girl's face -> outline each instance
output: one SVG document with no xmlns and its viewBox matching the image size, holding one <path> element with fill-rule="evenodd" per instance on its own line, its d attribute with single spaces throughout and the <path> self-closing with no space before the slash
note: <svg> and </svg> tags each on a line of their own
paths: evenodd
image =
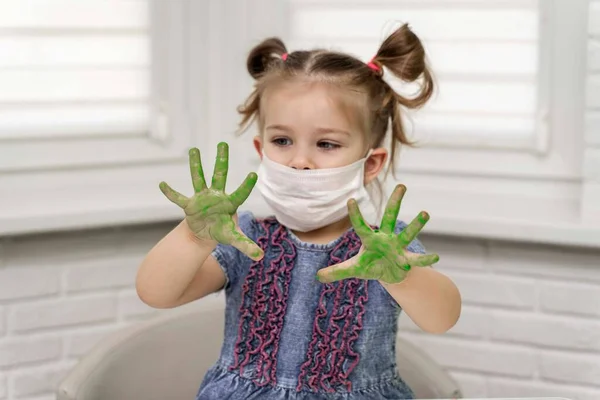
<svg viewBox="0 0 600 400">
<path fill-rule="evenodd" d="M 261 107 L 264 128 L 262 134 L 253 140 L 261 159 L 263 150 L 272 161 L 297 169 L 317 169 L 341 167 L 352 163 L 364 157 L 370 149 L 364 133 L 348 110 L 341 107 L 339 98 L 342 94 L 339 90 L 325 84 L 293 81 L 283 83 L 267 91 Z M 365 181 L 373 179 L 383 167 L 387 153 L 385 149 L 375 149 L 367 162 L 365 170 Z"/>
</svg>

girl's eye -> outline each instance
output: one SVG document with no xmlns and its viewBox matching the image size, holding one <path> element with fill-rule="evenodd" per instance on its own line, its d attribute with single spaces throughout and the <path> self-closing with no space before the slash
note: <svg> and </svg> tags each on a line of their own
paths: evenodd
<svg viewBox="0 0 600 400">
<path fill-rule="evenodd" d="M 336 149 L 340 147 L 340 145 L 330 142 L 319 142 L 318 145 L 321 148 L 328 150 Z"/>
<path fill-rule="evenodd" d="M 279 146 L 286 146 L 291 144 L 291 140 L 287 138 L 276 138 L 271 141 L 271 142 L 276 145 Z"/>
</svg>

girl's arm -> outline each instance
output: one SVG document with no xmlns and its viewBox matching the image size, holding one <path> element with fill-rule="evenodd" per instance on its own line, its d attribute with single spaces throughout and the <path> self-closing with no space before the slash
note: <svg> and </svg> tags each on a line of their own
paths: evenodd
<svg viewBox="0 0 600 400">
<path fill-rule="evenodd" d="M 362 247 L 358 254 L 343 262 L 318 270 L 317 279 L 323 283 L 327 283 L 349 278 L 372 279 L 379 281 L 390 294 L 420 328 L 431 333 L 442 333 L 454 326 L 460 316 L 461 306 L 461 299 L 458 289 L 450 279 L 429 267 L 440 259 L 437 254 L 417 254 L 407 249 L 429 219 L 427 212 L 421 212 L 411 222 L 398 233 L 397 216 L 406 187 L 400 184 L 396 186 L 387 204 L 379 229 L 373 230 L 364 219 L 355 200 L 351 198 L 348 203 L 349 216 L 355 231 L 362 241 Z"/>
<path fill-rule="evenodd" d="M 425 331 L 431 333 L 443 333 L 452 328 L 458 320 L 461 312 L 461 298 L 458 288 L 448 277 L 430 267 L 411 268 L 403 282 L 392 284 L 379 281 L 416 325 Z"/>
<path fill-rule="evenodd" d="M 152 248 L 140 265 L 136 280 L 136 288 L 138 295 L 143 302 L 154 308 L 172 308 L 196 300 L 221 289 L 224 285 L 226 280 L 225 275 L 214 257 L 210 255 L 217 245 L 215 241 L 197 239 L 184 220 Z"/>
</svg>

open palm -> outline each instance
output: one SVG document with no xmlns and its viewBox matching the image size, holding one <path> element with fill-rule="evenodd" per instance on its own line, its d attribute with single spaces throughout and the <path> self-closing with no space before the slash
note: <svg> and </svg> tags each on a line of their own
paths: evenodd
<svg viewBox="0 0 600 400">
<path fill-rule="evenodd" d="M 257 180 L 256 173 L 250 173 L 236 191 L 229 195 L 225 194 L 225 189 L 228 170 L 228 145 L 222 141 L 217 148 L 217 154 L 211 187 L 207 187 L 200 158 L 200 151 L 196 148 L 192 148 L 189 152 L 189 160 L 194 192 L 193 196 L 189 198 L 172 189 L 167 183 L 161 182 L 159 186 L 164 195 L 171 201 L 183 209 L 185 213 L 188 226 L 197 238 L 205 240 L 213 240 L 223 244 L 232 245 L 254 260 L 260 260 L 263 256 L 263 251 L 258 245 L 241 232 L 234 218 L 239 207 L 248 198 Z"/>
<path fill-rule="evenodd" d="M 346 261 L 320 270 L 317 275 L 318 280 L 325 283 L 350 278 L 371 279 L 389 283 L 398 283 L 404 280 L 411 267 L 419 267 L 428 266 L 437 262 L 439 258 L 437 254 L 420 255 L 409 252 L 405 249 L 423 228 L 429 219 L 429 215 L 424 211 L 418 214 L 408 226 L 396 235 L 394 230 L 402 199 L 406 190 L 405 185 L 398 185 L 390 197 L 383 216 L 379 230 L 373 230 L 365 221 L 354 198 L 348 201 L 349 216 L 355 231 L 362 241 L 362 248 L 357 255 Z"/>
</svg>

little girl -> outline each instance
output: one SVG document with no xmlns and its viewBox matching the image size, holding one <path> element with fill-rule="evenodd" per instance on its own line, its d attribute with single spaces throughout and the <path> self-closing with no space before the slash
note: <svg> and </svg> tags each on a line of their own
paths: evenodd
<svg viewBox="0 0 600 400">
<path fill-rule="evenodd" d="M 460 316 L 461 302 L 457 287 L 446 277 L 428 266 L 438 261 L 437 255 L 427 255 L 416 236 L 430 217 L 423 211 L 408 225 L 396 220 L 405 187 L 398 184 L 387 203 L 379 228 L 366 223 L 361 212 L 374 212 L 369 190 L 387 161 L 388 153 L 382 143 L 391 124 L 391 168 L 397 142 L 410 145 L 404 133 L 400 113 L 402 107 L 412 108 L 422 106 L 432 94 L 433 86 L 421 42 L 407 26 L 402 26 L 384 41 L 374 58 L 367 64 L 346 54 L 321 50 L 288 52 L 279 38 L 267 39 L 251 51 L 246 67 L 257 81 L 255 90 L 241 109 L 243 129 L 256 120 L 260 131 L 253 143 L 262 161 L 257 174 L 251 172 L 241 186 L 231 194 L 224 193 L 228 167 L 228 146 L 221 142 L 210 187 L 205 180 L 198 149 L 190 150 L 190 164 L 194 193 L 189 199 L 162 182 L 160 187 L 166 197 L 185 211 L 185 219 L 153 248 L 140 266 L 136 283 L 139 296 L 148 305 L 158 308 L 177 307 L 223 289 L 226 293 L 225 334 L 220 357 L 201 382 L 196 400 L 250 399 L 413 399 L 413 393 L 397 373 L 395 351 L 397 322 L 401 309 L 426 332 L 443 333 L 452 327 Z M 255 186 L 274 212 L 273 218 L 257 219 L 249 212 L 237 212 Z M 423 79 L 419 96 L 409 99 L 399 95 L 382 79 L 385 69 L 406 82 Z"/>
</svg>

